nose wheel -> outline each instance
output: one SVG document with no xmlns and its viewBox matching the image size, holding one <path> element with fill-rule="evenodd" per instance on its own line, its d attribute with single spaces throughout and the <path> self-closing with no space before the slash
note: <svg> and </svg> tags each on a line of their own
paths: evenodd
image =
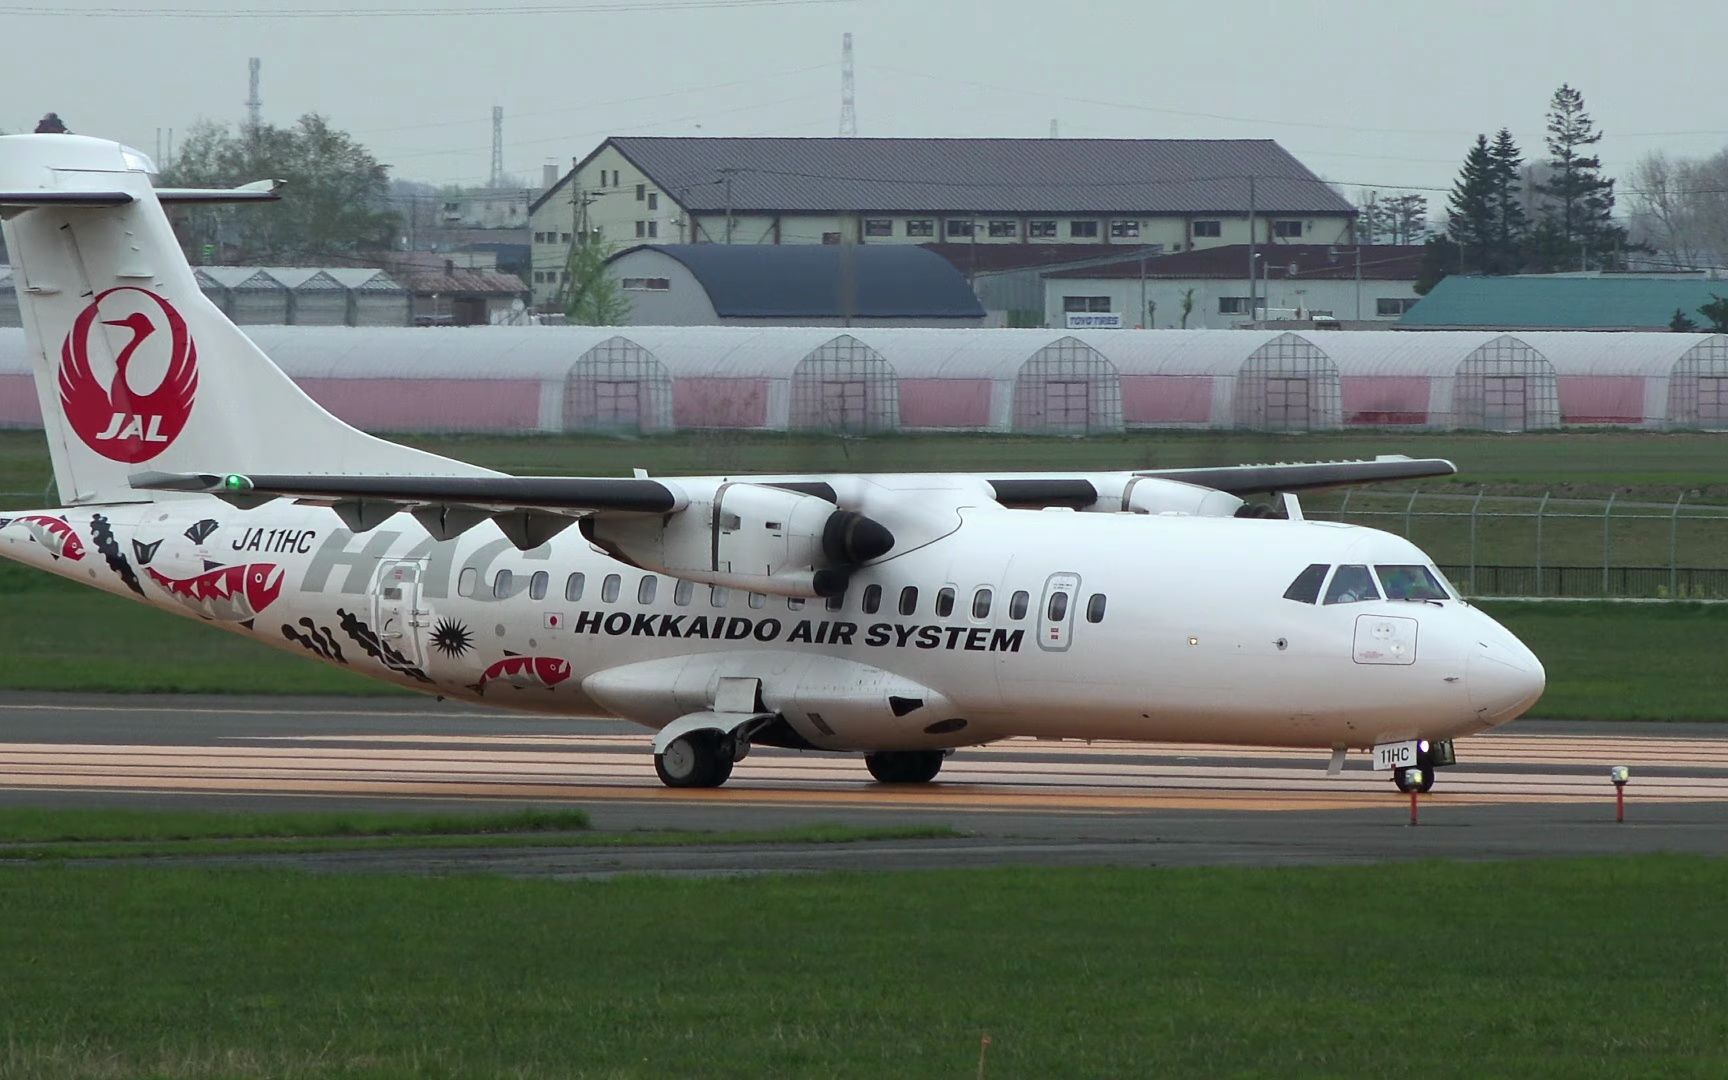
<svg viewBox="0 0 1728 1080">
<path fill-rule="evenodd" d="M 692 731 L 677 738 L 667 745 L 665 751 L 655 755 L 655 769 L 662 783 L 672 788 L 712 788 L 722 786 L 731 775 L 736 758 L 736 745 L 732 737 L 713 731 Z"/>
<path fill-rule="evenodd" d="M 934 779 L 942 765 L 945 755 L 941 750 L 924 751 L 880 751 L 867 754 L 865 760 L 868 770 L 877 781 L 884 783 L 927 783 Z"/>
</svg>

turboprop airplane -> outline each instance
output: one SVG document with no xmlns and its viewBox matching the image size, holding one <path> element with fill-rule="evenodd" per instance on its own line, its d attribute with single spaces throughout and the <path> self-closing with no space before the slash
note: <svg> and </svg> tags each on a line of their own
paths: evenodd
<svg viewBox="0 0 1728 1080">
<path fill-rule="evenodd" d="M 1448 474 L 1450 462 L 1393 457 L 1356 462 L 1111 472 L 647 477 L 515 477 L 379 439 L 348 427 L 311 401 L 202 295 L 171 231 L 163 204 L 273 199 L 271 182 L 221 192 L 155 189 L 146 157 L 112 142 L 73 136 L 0 137 L 0 208 L 62 506 L 0 518 L 0 555 L 415 691 L 539 712 L 623 717 L 652 729 L 656 771 L 670 787 L 717 787 L 755 745 L 858 752 L 880 782 L 930 782 L 953 749 L 1013 737 L 1155 740 L 1319 748 L 1341 769 L 1347 749 L 1370 749 L 1402 788 L 1427 789 L 1458 737 L 1506 723 L 1532 706 L 1545 685 L 1542 665 L 1513 635 L 1464 601 L 1417 546 L 1381 531 L 1302 519 L 1296 492 L 1337 485 Z M 1243 497 L 1264 494 L 1283 502 L 1282 518 Z"/>
</svg>

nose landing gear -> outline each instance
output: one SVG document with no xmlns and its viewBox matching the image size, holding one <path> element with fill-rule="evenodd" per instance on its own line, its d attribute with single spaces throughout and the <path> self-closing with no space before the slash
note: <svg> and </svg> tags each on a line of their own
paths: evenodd
<svg viewBox="0 0 1728 1080">
<path fill-rule="evenodd" d="M 879 751 L 867 754 L 865 760 L 868 770 L 877 781 L 884 783 L 927 783 L 934 779 L 941 767 L 946 754 L 940 750 L 914 751 Z"/>
</svg>

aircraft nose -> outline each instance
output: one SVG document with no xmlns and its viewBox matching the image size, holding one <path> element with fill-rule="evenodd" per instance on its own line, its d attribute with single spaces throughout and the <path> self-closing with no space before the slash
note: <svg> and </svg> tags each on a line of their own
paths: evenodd
<svg viewBox="0 0 1728 1080">
<path fill-rule="evenodd" d="M 1511 634 L 1493 636 L 1476 644 L 1470 655 L 1467 668 L 1467 682 L 1470 701 L 1481 719 L 1490 726 L 1503 724 L 1523 714 L 1539 699 L 1545 688 L 1545 670 L 1533 653 Z"/>
</svg>

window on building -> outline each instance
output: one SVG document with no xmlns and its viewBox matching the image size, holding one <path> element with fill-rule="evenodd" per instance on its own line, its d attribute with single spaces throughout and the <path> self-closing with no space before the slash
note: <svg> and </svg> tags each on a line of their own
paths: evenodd
<svg viewBox="0 0 1728 1080">
<path fill-rule="evenodd" d="M 1063 296 L 1064 312 L 1111 312 L 1111 298 L 1107 296 Z"/>
<path fill-rule="evenodd" d="M 623 278 L 621 284 L 622 288 L 627 291 L 669 291 L 670 286 L 669 279 L 663 278 Z"/>
<path fill-rule="evenodd" d="M 1018 222 L 1013 220 L 991 220 L 988 224 L 988 233 L 991 238 L 1012 238 L 1018 236 Z"/>
<path fill-rule="evenodd" d="M 1097 238 L 1099 234 L 1099 223 L 1095 221 L 1088 221 L 1076 220 L 1069 223 L 1069 234 L 1071 238 Z"/>
<path fill-rule="evenodd" d="M 547 596 L 549 581 L 549 574 L 545 571 L 537 571 L 530 576 L 529 593 L 531 599 L 537 601 L 542 600 Z"/>
<path fill-rule="evenodd" d="M 1057 223 L 1053 220 L 1034 220 L 1029 222 L 1027 232 L 1029 237 L 1034 239 L 1047 238 L 1055 238 L 1057 234 Z"/>
<path fill-rule="evenodd" d="M 1276 238 L 1300 238 L 1303 234 L 1304 221 L 1300 220 L 1281 219 L 1273 221 L 1273 233 Z"/>
<path fill-rule="evenodd" d="M 493 585 L 493 594 L 495 598 L 502 599 L 510 596 L 513 586 L 513 572 L 507 569 L 497 571 Z"/>
<path fill-rule="evenodd" d="M 916 613 L 918 595 L 918 588 L 911 586 L 906 586 L 900 593 L 897 610 L 901 616 L 910 616 Z"/>
<path fill-rule="evenodd" d="M 1218 298 L 1218 310 L 1220 314 L 1231 315 L 1240 315 L 1248 313 L 1249 298 L 1244 296 L 1223 296 Z"/>
<path fill-rule="evenodd" d="M 869 237 L 891 237 L 893 233 L 893 219 L 874 218 L 864 220 L 864 236 Z"/>
<path fill-rule="evenodd" d="M 1110 229 L 1112 238 L 1138 238 L 1140 234 L 1140 222 L 1136 220 L 1113 220 Z"/>
<path fill-rule="evenodd" d="M 840 232 L 836 231 L 822 233 L 822 243 L 825 245 L 840 245 L 842 238 Z"/>
<path fill-rule="evenodd" d="M 543 232 L 535 232 L 533 235 L 533 239 L 535 243 L 542 243 L 546 242 L 547 233 Z"/>
<path fill-rule="evenodd" d="M 621 575 L 615 574 L 609 574 L 603 580 L 601 598 L 605 603 L 613 603 L 617 601 L 621 591 Z"/>
<path fill-rule="evenodd" d="M 1222 220 L 1195 220 L 1193 224 L 1193 236 L 1197 238 L 1220 238 L 1222 234 Z"/>
<path fill-rule="evenodd" d="M 585 575 L 581 573 L 572 573 L 567 578 L 564 593 L 566 600 L 572 602 L 579 602 L 582 598 L 585 585 Z"/>
<path fill-rule="evenodd" d="M 648 236 L 655 239 L 658 235 L 658 220 L 649 220 L 647 226 Z"/>
<path fill-rule="evenodd" d="M 934 219 L 909 219 L 906 224 L 906 236 L 911 237 L 932 237 L 934 233 Z"/>
<path fill-rule="evenodd" d="M 636 201 L 641 202 L 646 200 L 646 184 L 637 184 L 635 187 L 635 193 Z"/>
<path fill-rule="evenodd" d="M 1412 297 L 1397 297 L 1389 298 L 1383 297 L 1376 299 L 1376 314 L 1383 317 L 1403 315 L 1416 305 L 1418 298 Z"/>
<path fill-rule="evenodd" d="M 658 209 L 658 193 L 650 193 L 647 197 L 647 208 L 652 211 Z"/>
<path fill-rule="evenodd" d="M 645 575 L 640 580 L 637 595 L 638 603 L 645 605 L 654 603 L 657 592 L 657 577 L 653 575 Z"/>
<path fill-rule="evenodd" d="M 958 218 L 945 219 L 945 236 L 949 238 L 968 238 L 972 236 L 974 223 L 972 219 Z"/>
<path fill-rule="evenodd" d="M 635 234 L 637 238 L 644 238 L 646 235 L 646 227 L 648 223 L 642 219 L 635 222 Z"/>
<path fill-rule="evenodd" d="M 561 237 L 560 243 L 567 245 L 571 242 L 572 234 L 568 232 L 560 233 Z"/>
</svg>

